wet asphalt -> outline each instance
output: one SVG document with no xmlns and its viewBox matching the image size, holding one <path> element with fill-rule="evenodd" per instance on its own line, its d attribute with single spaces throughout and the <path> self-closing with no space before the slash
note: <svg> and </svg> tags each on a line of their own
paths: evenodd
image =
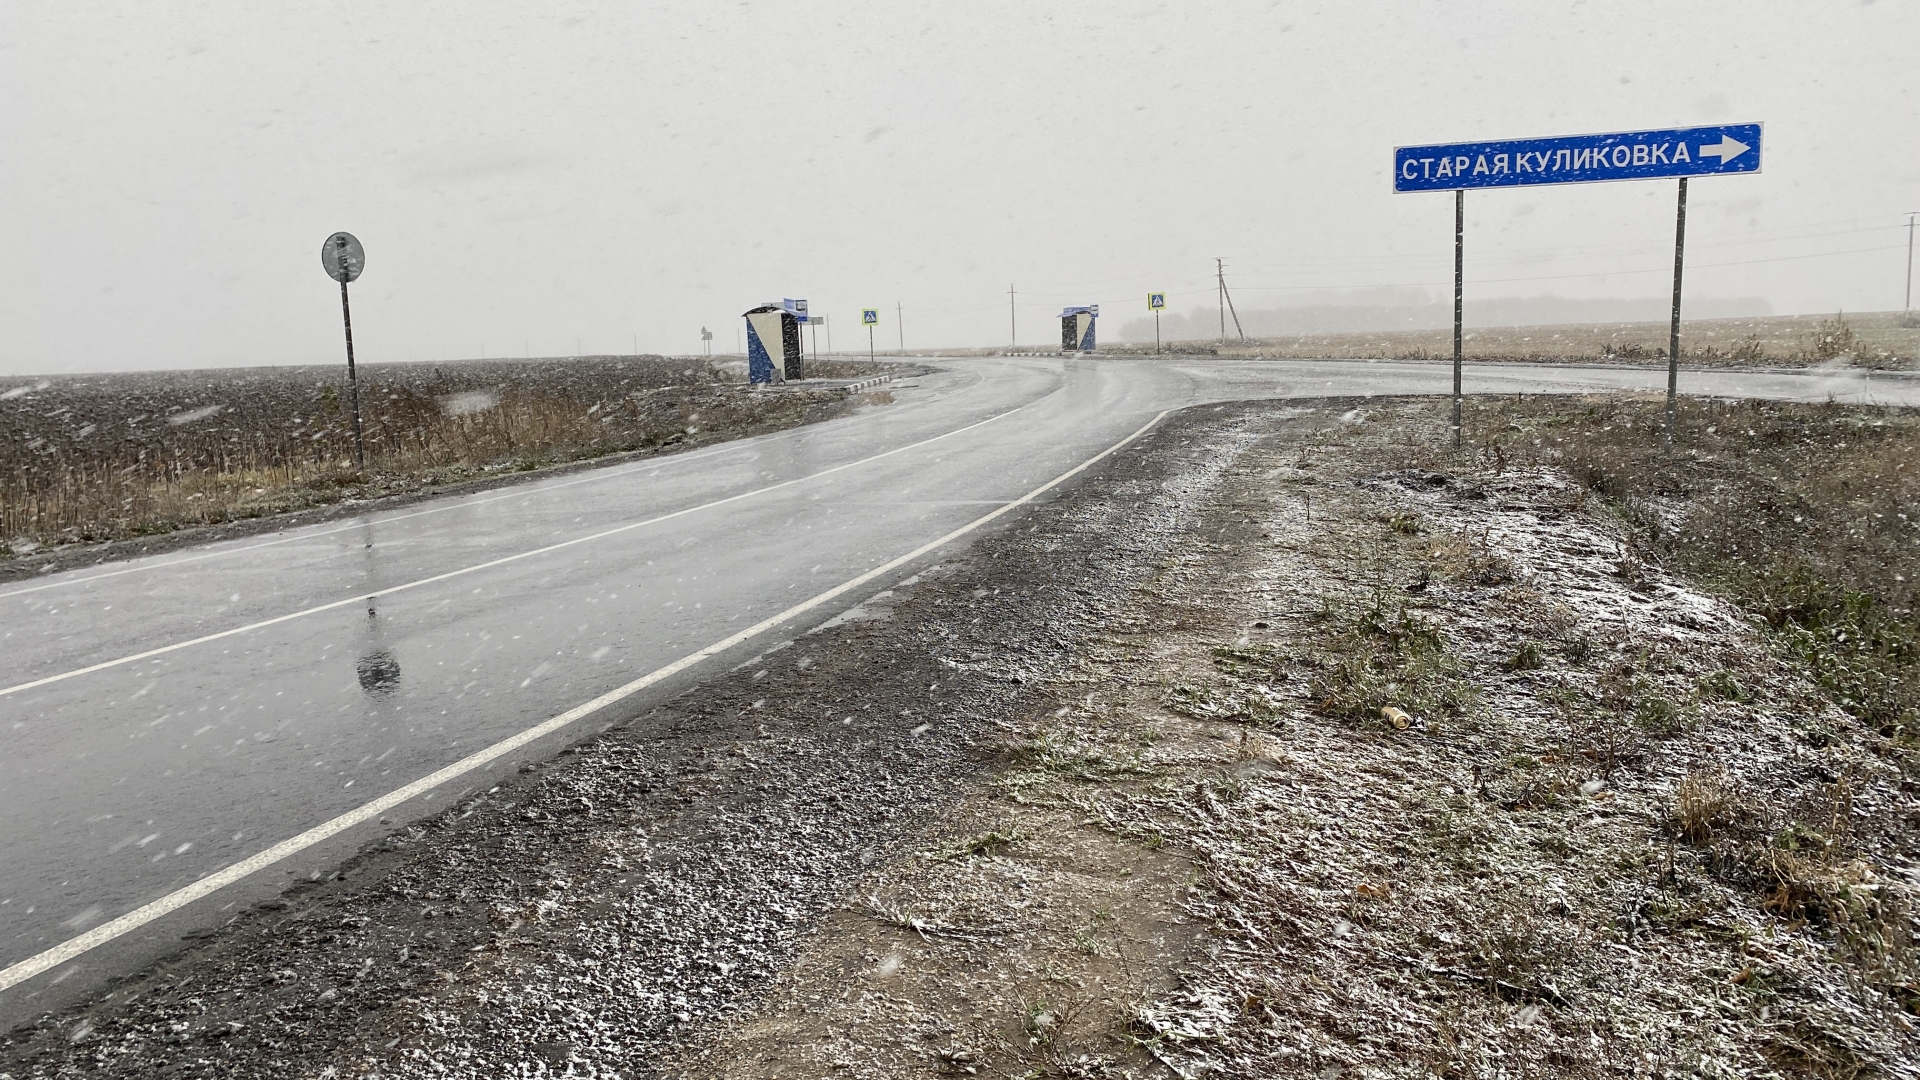
<svg viewBox="0 0 1920 1080">
<path fill-rule="evenodd" d="M 912 550 L 1082 463 L 1165 410 L 1226 399 L 1446 392 L 1451 377 L 1445 364 L 1006 358 L 939 361 L 940 371 L 895 383 L 895 402 L 823 424 L 657 458 L 0 586 L 0 821 L 0 967 L 14 964 Z M 299 878 L 317 878 L 380 828 L 369 822 L 0 994 L 0 1022 L 12 1024 L 128 971 Z M 392 811 L 394 822 L 430 813 L 589 732 L 640 713 L 773 644 L 833 617 L 868 589 L 665 680 L 619 706 Z M 1920 380 L 1850 374 L 1687 373 L 1686 390 L 1719 395 L 1917 403 Z M 1509 393 L 1664 388 L 1664 371 L 1646 368 L 1499 365 L 1469 369 L 1472 391 Z"/>
</svg>

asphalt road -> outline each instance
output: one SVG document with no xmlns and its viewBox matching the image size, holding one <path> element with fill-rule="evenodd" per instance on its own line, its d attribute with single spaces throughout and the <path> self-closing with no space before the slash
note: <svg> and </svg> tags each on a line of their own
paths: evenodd
<svg viewBox="0 0 1920 1080">
<path fill-rule="evenodd" d="M 774 435 L 336 522 L 0 586 L 0 822 L 0 969 L 1 1022 L 11 1023 L 81 994 L 281 889 L 291 875 L 316 876 L 393 823 L 436 811 L 522 762 L 646 708 L 819 622 L 886 586 L 883 578 L 668 677 L 553 734 L 28 979 L 16 965 L 121 916 L 912 551 L 1087 461 L 1167 409 L 1226 399 L 1446 392 L 1451 378 L 1445 364 L 985 358 L 942 362 L 941 372 L 895 384 L 897 404 Z M 1920 380 L 1846 374 L 1686 373 L 1686 390 L 1726 396 L 1920 403 Z M 1468 369 L 1470 391 L 1511 393 L 1664 387 L 1664 371 L 1642 368 L 1496 365 Z"/>
</svg>

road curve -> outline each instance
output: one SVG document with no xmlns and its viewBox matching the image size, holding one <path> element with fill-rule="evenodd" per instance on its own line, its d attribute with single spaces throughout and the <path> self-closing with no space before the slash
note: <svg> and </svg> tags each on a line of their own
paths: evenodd
<svg viewBox="0 0 1920 1080">
<path fill-rule="evenodd" d="M 182 934 L 218 925 L 232 909 L 273 896 L 292 875 L 317 875 L 391 822 L 433 811 L 577 735 L 639 714 L 721 666 L 735 664 L 830 617 L 915 567 L 906 564 L 759 636 L 667 675 L 587 717 L 580 729 L 536 741 L 29 978 L 24 962 L 386 794 L 898 559 L 1089 461 L 1167 409 L 1234 399 L 1446 392 L 1446 364 L 1022 358 L 941 360 L 939 372 L 895 384 L 896 405 L 777 434 L 319 525 L 0 586 L 0 821 L 0 969 L 0 1021 L 14 1023 L 172 949 Z M 1920 404 L 1920 381 L 1853 373 L 1686 372 L 1687 391 L 1739 397 Z M 1494 365 L 1469 368 L 1469 389 L 1503 394 L 1664 388 L 1664 371 L 1647 368 Z"/>
</svg>

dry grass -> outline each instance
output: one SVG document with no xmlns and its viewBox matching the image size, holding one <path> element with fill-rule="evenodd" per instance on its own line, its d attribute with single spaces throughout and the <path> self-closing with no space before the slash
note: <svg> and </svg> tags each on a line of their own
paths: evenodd
<svg viewBox="0 0 1920 1080">
<path fill-rule="evenodd" d="M 0 386 L 0 559 L 54 545 L 104 541 L 253 517 L 604 455 L 719 439 L 801 422 L 833 398 L 820 393 L 752 394 L 734 378 L 700 361 L 644 357 L 589 357 L 570 360 L 363 366 L 360 384 L 367 464 L 357 469 L 343 373 L 332 369 L 294 368 L 152 373 L 25 380 Z"/>
<path fill-rule="evenodd" d="M 1840 364 L 1880 369 L 1912 370 L 1920 353 L 1920 326 L 1896 312 L 1687 321 L 1683 324 L 1682 360 L 1694 366 L 1743 366 Z M 1664 322 L 1468 328 L 1463 335 L 1463 354 L 1470 361 L 1591 361 L 1637 363 L 1665 363 L 1670 327 Z M 1281 359 L 1443 359 L 1453 355 L 1450 329 L 1311 334 L 1291 337 L 1172 342 L 1163 347 L 1168 354 Z M 1153 354 L 1153 344 L 1102 345 L 1102 351 L 1129 354 Z"/>
</svg>

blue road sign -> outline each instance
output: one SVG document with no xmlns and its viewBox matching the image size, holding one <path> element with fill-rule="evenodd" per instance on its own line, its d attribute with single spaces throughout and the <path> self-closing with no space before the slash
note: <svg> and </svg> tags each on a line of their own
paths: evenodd
<svg viewBox="0 0 1920 1080">
<path fill-rule="evenodd" d="M 877 309 L 862 309 L 862 323 L 870 326 L 877 325 L 878 319 L 878 313 Z"/>
<path fill-rule="evenodd" d="M 1757 172 L 1761 163 L 1761 124 L 1753 123 L 1718 126 L 1405 147 L 1396 148 L 1394 156 L 1394 191 L 1409 192 L 1631 180 Z"/>
</svg>

